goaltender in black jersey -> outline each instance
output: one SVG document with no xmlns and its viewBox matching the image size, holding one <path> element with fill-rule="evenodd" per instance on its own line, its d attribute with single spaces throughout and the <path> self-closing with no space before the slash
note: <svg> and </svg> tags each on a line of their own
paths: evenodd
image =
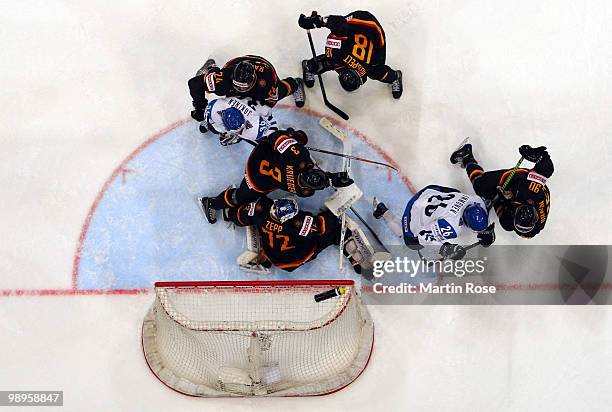
<svg viewBox="0 0 612 412">
<path fill-rule="evenodd" d="M 231 221 L 238 226 L 255 226 L 261 240 L 262 249 L 260 257 L 260 263 L 266 262 L 286 271 L 292 271 L 309 261 L 314 259 L 322 251 L 330 245 L 339 245 L 340 237 L 340 226 L 338 218 L 329 211 L 325 211 L 316 215 L 309 212 L 298 209 L 297 201 L 292 198 L 284 198 L 273 200 L 264 196 L 255 201 L 239 207 L 226 209 L 225 220 Z"/>
<path fill-rule="evenodd" d="M 264 195 L 257 200 L 238 207 L 223 209 L 223 219 L 238 226 L 247 226 L 247 249 L 236 259 L 243 270 L 259 272 L 267 270 L 273 265 L 283 270 L 290 272 L 315 259 L 323 250 L 333 245 L 339 246 L 342 240 L 342 252 L 348 259 L 356 273 L 362 274 L 366 279 L 371 278 L 374 260 L 385 260 L 390 257 L 384 252 L 376 252 L 363 231 L 354 221 L 346 217 L 345 239 L 341 240 L 342 225 L 339 218 L 330 210 L 325 208 L 317 215 L 299 209 L 297 198 L 290 197 L 273 200 Z"/>
</svg>

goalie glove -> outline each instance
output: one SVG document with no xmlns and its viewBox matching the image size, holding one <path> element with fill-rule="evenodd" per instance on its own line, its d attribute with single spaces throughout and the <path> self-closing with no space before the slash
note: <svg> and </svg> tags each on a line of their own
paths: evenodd
<svg viewBox="0 0 612 412">
<path fill-rule="evenodd" d="M 488 247 L 494 243 L 495 239 L 495 234 L 494 229 L 495 223 L 490 224 L 485 230 L 482 231 L 477 234 L 477 237 L 479 240 L 480 245 L 484 247 Z"/>
<path fill-rule="evenodd" d="M 459 260 L 465 256 L 466 252 L 465 248 L 459 245 L 453 244 L 447 242 L 442 245 L 439 251 L 439 253 L 444 259 Z"/>
<path fill-rule="evenodd" d="M 336 173 L 327 173 L 327 175 L 331 182 L 331 185 L 337 188 L 349 186 L 355 182 L 349 177 L 348 172 L 338 172 Z"/>
</svg>

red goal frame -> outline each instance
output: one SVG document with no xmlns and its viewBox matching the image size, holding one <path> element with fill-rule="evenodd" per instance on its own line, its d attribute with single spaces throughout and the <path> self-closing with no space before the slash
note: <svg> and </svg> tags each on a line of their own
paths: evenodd
<svg viewBox="0 0 612 412">
<path fill-rule="evenodd" d="M 229 287 L 234 286 L 317 286 L 331 285 L 346 286 L 353 286 L 355 282 L 349 279 L 329 279 L 325 280 L 280 280 L 258 281 L 175 281 L 162 281 L 154 283 L 154 287 L 192 287 L 207 286 L 211 287 L 220 286 L 218 287 L 225 286 Z"/>
<path fill-rule="evenodd" d="M 348 279 L 330 279 L 326 280 L 280 280 L 258 281 L 160 281 L 154 283 L 154 287 L 235 287 L 246 287 L 251 286 L 255 287 L 276 286 L 355 286 L 355 281 Z M 375 334 L 375 329 L 373 326 L 373 336 L 368 358 L 363 368 L 355 378 L 343 386 L 329 392 L 311 395 L 283 395 L 279 397 L 289 398 L 298 397 L 316 397 L 329 395 L 340 391 L 349 386 L 359 378 L 367 368 L 371 359 L 374 350 Z M 144 324 L 141 333 L 141 347 L 144 358 L 148 368 L 153 376 L 166 387 L 179 394 L 195 398 L 202 398 L 192 394 L 183 392 L 172 387 L 158 377 L 156 373 L 152 368 L 147 359 L 144 346 Z M 245 398 L 228 396 L 218 398 L 228 398 L 243 399 Z"/>
</svg>

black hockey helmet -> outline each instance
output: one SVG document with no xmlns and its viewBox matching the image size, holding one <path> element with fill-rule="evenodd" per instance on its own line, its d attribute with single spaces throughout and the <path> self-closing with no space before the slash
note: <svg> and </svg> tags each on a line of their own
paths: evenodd
<svg viewBox="0 0 612 412">
<path fill-rule="evenodd" d="M 326 173 L 319 169 L 313 168 L 309 168 L 299 174 L 299 180 L 302 185 L 307 188 L 314 190 L 321 190 L 329 186 L 329 179 Z"/>
<path fill-rule="evenodd" d="M 243 93 L 247 92 L 252 89 L 255 84 L 256 80 L 255 66 L 251 62 L 247 61 L 240 61 L 234 68 L 232 78 L 233 85 L 235 89 L 239 92 Z"/>
<path fill-rule="evenodd" d="M 339 81 L 344 90 L 349 91 L 347 92 L 352 92 L 356 90 L 363 84 L 363 80 L 356 70 L 349 68 L 343 68 L 339 73 Z"/>
<path fill-rule="evenodd" d="M 514 226 L 515 230 L 519 235 L 524 234 L 531 232 L 534 228 L 536 224 L 538 219 L 538 215 L 536 207 L 532 205 L 526 204 L 522 204 L 515 209 L 514 218 Z"/>
</svg>

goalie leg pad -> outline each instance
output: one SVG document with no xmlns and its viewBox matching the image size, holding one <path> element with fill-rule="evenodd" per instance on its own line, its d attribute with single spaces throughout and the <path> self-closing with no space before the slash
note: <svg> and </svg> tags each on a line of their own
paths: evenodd
<svg viewBox="0 0 612 412">
<path fill-rule="evenodd" d="M 372 258 L 374 254 L 374 250 L 361 228 L 351 219 L 347 215 L 346 220 L 346 226 L 349 231 L 345 240 L 344 246 L 344 250 L 354 267 L 357 263 L 362 269 L 369 269 L 373 268 Z"/>
<path fill-rule="evenodd" d="M 241 269 L 248 272 L 259 273 L 268 273 L 271 271 L 266 267 L 263 264 L 266 260 L 261 247 L 261 241 L 258 233 L 256 227 L 251 225 L 246 227 L 246 241 L 247 249 L 237 257 L 237 262 L 240 268 Z"/>
<path fill-rule="evenodd" d="M 391 259 L 391 254 L 385 251 L 375 251 L 365 234 L 358 224 L 347 216 L 346 219 L 346 225 L 349 232 L 344 244 L 344 251 L 358 274 L 364 271 L 369 271 L 373 269 L 375 261 L 385 261 Z"/>
</svg>

